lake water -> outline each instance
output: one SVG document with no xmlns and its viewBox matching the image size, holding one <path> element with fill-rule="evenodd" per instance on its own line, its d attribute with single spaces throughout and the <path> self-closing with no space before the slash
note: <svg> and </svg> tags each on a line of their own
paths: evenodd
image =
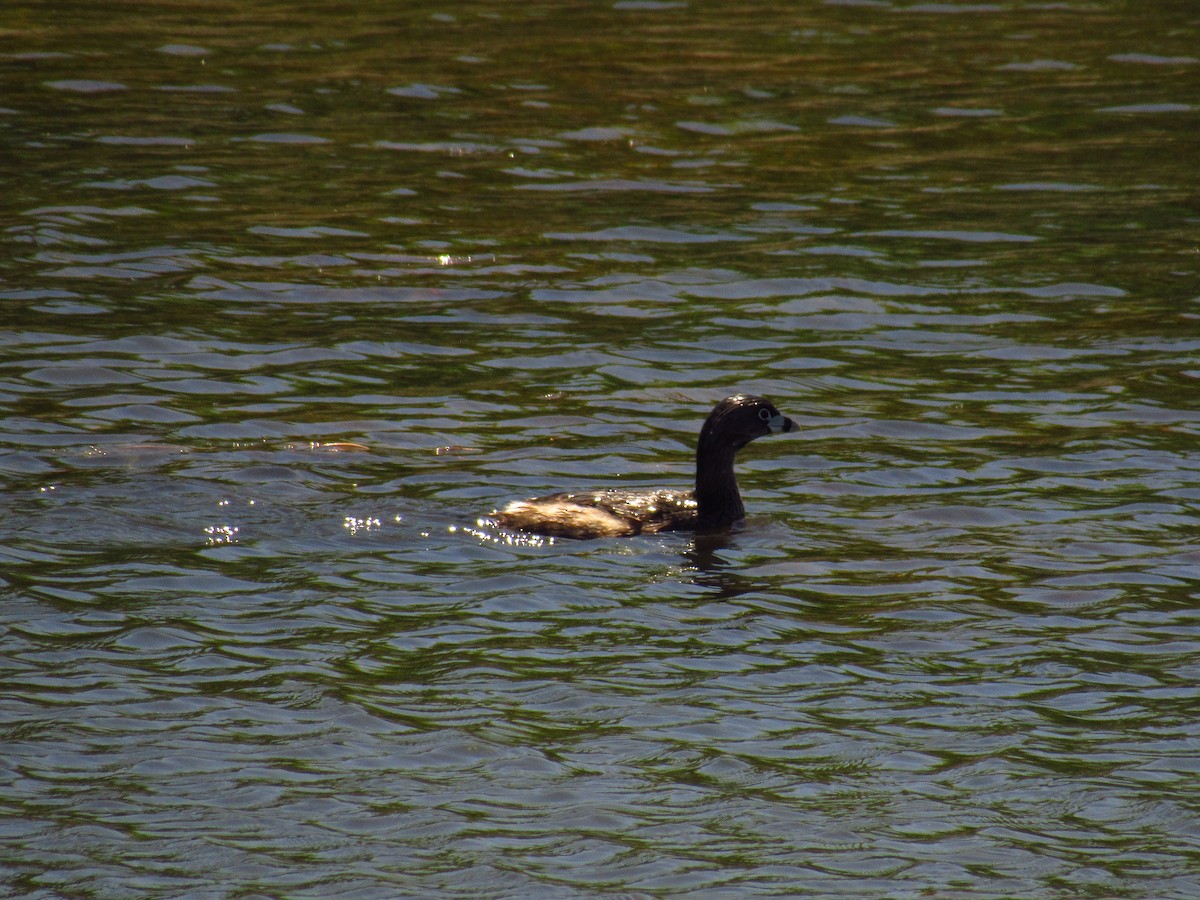
<svg viewBox="0 0 1200 900">
<path fill-rule="evenodd" d="M 0 8 L 0 485 L 0 893 L 14 897 L 999 897 L 1180 898 L 1200 896 L 1200 205 L 1200 8 L 1189 2 L 685 2 L 86 4 L 54 0 Z M 506 500 L 575 487 L 688 486 L 698 425 L 716 400 L 739 390 L 767 394 L 802 430 L 754 443 L 738 461 L 749 520 L 727 536 L 525 541 L 475 523 Z"/>
</svg>

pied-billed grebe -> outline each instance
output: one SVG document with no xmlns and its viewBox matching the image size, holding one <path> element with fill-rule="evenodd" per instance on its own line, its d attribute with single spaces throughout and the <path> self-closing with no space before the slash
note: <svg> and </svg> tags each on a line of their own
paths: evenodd
<svg viewBox="0 0 1200 900">
<path fill-rule="evenodd" d="M 582 493 L 561 493 L 512 503 L 490 517 L 501 528 L 543 535 L 583 539 L 610 536 L 625 536 L 675 530 L 714 531 L 724 529 L 746 516 L 733 469 L 736 452 L 752 440 L 767 434 L 793 431 L 798 426 L 762 397 L 738 394 L 721 401 L 708 416 L 700 432 L 696 455 L 696 490 L 604 490 Z"/>
</svg>

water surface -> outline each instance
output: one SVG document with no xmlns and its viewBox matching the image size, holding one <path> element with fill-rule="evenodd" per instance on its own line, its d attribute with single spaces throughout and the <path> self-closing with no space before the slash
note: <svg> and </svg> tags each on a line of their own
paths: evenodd
<svg viewBox="0 0 1200 900">
<path fill-rule="evenodd" d="M 828 2 L 540 4 L 156 5 L 122 11 L 58 1 L 8 5 L 0 15 L 0 143 L 6 158 L 0 260 L 0 726 L 5 890 L 21 897 L 740 896 L 1172 898 L 1200 895 L 1200 614 L 1197 202 L 1200 19 L 1191 4 Z M 738 466 L 750 519 L 732 534 L 581 542 L 524 540 L 476 526 L 477 517 L 512 498 L 574 487 L 688 485 L 696 431 L 713 402 L 740 389 L 769 395 L 803 430 L 752 444 Z"/>
</svg>

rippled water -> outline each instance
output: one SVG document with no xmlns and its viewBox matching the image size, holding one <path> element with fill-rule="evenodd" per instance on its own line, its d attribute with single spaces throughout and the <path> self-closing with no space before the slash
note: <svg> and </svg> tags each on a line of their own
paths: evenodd
<svg viewBox="0 0 1200 900">
<path fill-rule="evenodd" d="M 740 896 L 1200 897 L 1200 555 L 1198 147 L 1200 17 L 1192 3 L 660 3 L 148 6 L 13 4 L 0 11 L 0 132 L 7 212 L 0 218 L 0 765 L 6 897 Z M 571 487 L 687 486 L 698 424 L 716 399 L 740 389 L 768 394 L 803 430 L 754 443 L 739 461 L 749 520 L 733 534 L 546 543 L 476 528 L 476 518 L 510 499 Z"/>
</svg>

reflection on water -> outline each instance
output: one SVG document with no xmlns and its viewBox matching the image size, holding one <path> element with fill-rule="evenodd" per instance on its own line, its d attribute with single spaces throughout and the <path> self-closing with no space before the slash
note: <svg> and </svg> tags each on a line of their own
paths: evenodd
<svg viewBox="0 0 1200 900">
<path fill-rule="evenodd" d="M 0 652 L 7 889 L 22 896 L 236 893 L 299 896 L 1007 896 L 1188 897 L 1200 893 L 1196 790 L 1200 477 L 1195 176 L 1197 18 L 1185 5 L 1084 4 L 754 3 L 727 10 L 674 2 L 320 10 L 164 8 L 140 17 L 66 2 L 8 7 L 0 40 L 0 134 L 12 173 L 0 238 Z M 689 486 L 696 430 L 714 401 L 738 389 L 769 395 L 802 426 L 798 441 L 762 446 L 738 461 L 749 520 L 731 533 L 575 542 L 513 539 L 478 523 L 504 501 L 568 488 Z"/>
</svg>

